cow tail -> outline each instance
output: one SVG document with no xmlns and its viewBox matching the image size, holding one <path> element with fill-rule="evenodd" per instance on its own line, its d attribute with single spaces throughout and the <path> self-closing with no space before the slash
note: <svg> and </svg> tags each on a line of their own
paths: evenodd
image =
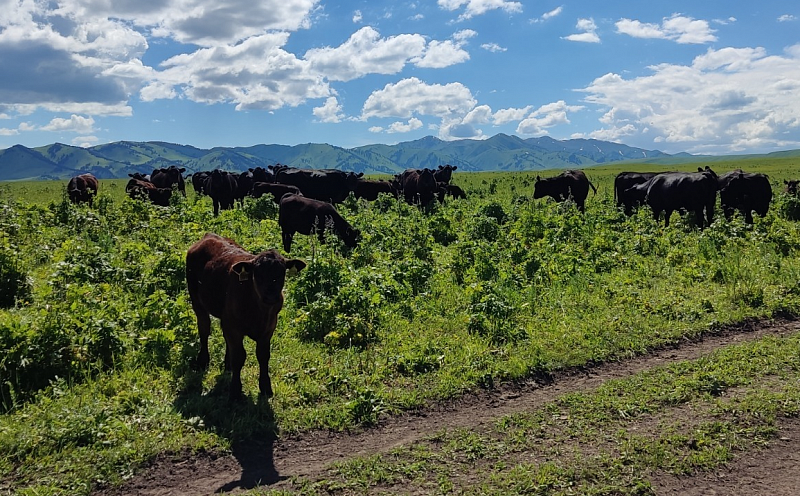
<svg viewBox="0 0 800 496">
<path fill-rule="evenodd" d="M 591 182 L 592 181 L 588 181 L 588 182 L 594 193 L 595 194 L 597 193 L 597 189 L 596 188 Z M 615 197 L 616 195 L 616 189 L 615 191 Z"/>
</svg>

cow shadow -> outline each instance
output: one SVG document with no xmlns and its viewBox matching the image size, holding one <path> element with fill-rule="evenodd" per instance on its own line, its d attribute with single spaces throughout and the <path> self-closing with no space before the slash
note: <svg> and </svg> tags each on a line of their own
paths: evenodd
<svg viewBox="0 0 800 496">
<path fill-rule="evenodd" d="M 238 488 L 247 490 L 262 486 L 268 486 L 288 478 L 279 474 L 274 463 L 274 445 L 277 438 L 278 429 L 273 410 L 268 400 L 260 397 L 255 401 L 246 395 L 239 401 L 231 402 L 227 393 L 231 375 L 227 373 L 219 374 L 209 392 L 203 392 L 203 382 L 206 372 L 190 370 L 183 375 L 180 392 L 173 403 L 175 410 L 181 414 L 189 424 L 215 433 L 230 440 L 232 456 L 236 459 L 241 468 L 240 477 L 229 482 L 216 489 L 217 493 L 227 492 Z"/>
</svg>

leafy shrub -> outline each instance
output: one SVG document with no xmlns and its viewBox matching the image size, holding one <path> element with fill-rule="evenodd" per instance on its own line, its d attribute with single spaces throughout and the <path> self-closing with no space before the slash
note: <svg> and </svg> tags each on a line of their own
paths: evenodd
<svg viewBox="0 0 800 496">
<path fill-rule="evenodd" d="M 25 272 L 20 265 L 22 265 L 14 247 L 7 245 L 0 245 L 0 308 L 6 308 L 13 307 L 17 302 L 30 300 L 31 292 L 31 285 Z"/>
<path fill-rule="evenodd" d="M 479 215 L 473 219 L 469 227 L 469 235 L 471 239 L 478 240 L 495 241 L 499 237 L 500 229 L 497 219 L 494 217 L 490 217 L 483 215 Z"/>
<path fill-rule="evenodd" d="M 277 217 L 279 206 L 274 202 L 272 194 L 268 194 L 260 197 L 261 198 L 246 198 L 245 200 L 243 209 L 248 218 L 259 220 L 268 219 L 273 219 Z"/>
<path fill-rule="evenodd" d="M 471 298 L 468 331 L 486 337 L 494 344 L 499 344 L 518 341 L 525 336 L 524 330 L 516 326 L 514 317 L 516 312 L 514 305 L 493 285 L 485 284 L 476 284 L 470 288 L 472 293 Z"/>
</svg>

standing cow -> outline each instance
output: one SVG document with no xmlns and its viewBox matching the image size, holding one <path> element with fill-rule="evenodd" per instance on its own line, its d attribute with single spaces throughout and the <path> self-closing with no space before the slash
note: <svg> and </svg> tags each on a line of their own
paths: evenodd
<svg viewBox="0 0 800 496">
<path fill-rule="evenodd" d="M 623 207 L 625 215 L 630 216 L 633 212 L 633 208 L 643 204 L 646 194 L 646 189 L 642 195 L 640 189 L 630 189 L 634 186 L 645 183 L 659 173 L 657 172 L 621 172 L 615 177 L 614 186 L 614 195 L 617 208 Z"/>
<path fill-rule="evenodd" d="M 726 219 L 730 220 L 733 214 L 737 209 L 745 218 L 745 223 L 753 224 L 752 210 L 762 217 L 767 214 L 772 197 L 772 189 L 768 177 L 764 174 L 743 172 L 741 169 L 728 172 L 718 177 L 718 184 L 721 206 Z"/>
<path fill-rule="evenodd" d="M 287 259 L 273 249 L 253 255 L 231 240 L 209 232 L 202 239 L 190 247 L 186 256 L 186 279 L 192 306 L 197 319 L 200 348 L 196 364 L 205 370 L 209 363 L 208 339 L 211 332 L 210 315 L 219 318 L 226 345 L 225 368 L 231 371 L 230 398 L 236 400 L 242 396 L 241 372 L 246 358 L 243 338 L 247 336 L 256 341 L 256 353 L 259 364 L 259 384 L 261 396 L 271 397 L 273 393 L 269 373 L 270 343 L 284 299 L 282 292 L 287 271 L 301 271 L 307 264 L 297 259 Z"/>
<path fill-rule="evenodd" d="M 562 202 L 571 197 L 576 204 L 577 207 L 580 212 L 585 212 L 585 203 L 590 186 L 596 195 L 596 188 L 588 179 L 583 171 L 577 170 L 566 170 L 557 176 L 543 179 L 537 176 L 534 188 L 534 199 L 538 199 L 546 196 L 549 196 L 557 202 Z"/>
<path fill-rule="evenodd" d="M 186 169 L 182 167 L 179 168 L 173 165 L 166 168 L 156 169 L 150 174 L 150 181 L 158 188 L 172 188 L 174 184 L 185 198 L 186 195 L 185 186 L 185 182 L 182 174 Z"/>
<path fill-rule="evenodd" d="M 330 223 L 334 232 L 341 238 L 345 245 L 351 248 L 356 246 L 360 237 L 360 232 L 354 228 L 337 212 L 332 204 L 295 194 L 288 193 L 281 198 L 279 206 L 279 215 L 278 222 L 281 228 L 284 250 L 289 254 L 295 232 L 307 235 L 311 234 L 316 230 L 320 242 L 325 242 L 324 233 Z"/>
<path fill-rule="evenodd" d="M 438 195 L 439 189 L 434 175 L 434 171 L 425 167 L 424 169 L 408 169 L 395 177 L 395 183 L 397 187 L 402 193 L 407 203 L 411 204 L 428 205 Z"/>
<path fill-rule="evenodd" d="M 93 198 L 97 195 L 98 189 L 98 181 L 96 177 L 88 172 L 71 178 L 68 183 L 67 188 L 67 192 L 71 202 L 76 204 L 79 203 L 88 203 L 91 207 L 93 204 Z"/>
<path fill-rule="evenodd" d="M 206 187 L 207 193 L 212 199 L 214 217 L 218 215 L 220 209 L 224 210 L 233 208 L 238 188 L 237 175 L 225 171 L 215 169 L 210 174 L 206 182 Z"/>
<path fill-rule="evenodd" d="M 717 176 L 709 167 L 694 172 L 673 172 L 663 173 L 655 176 L 645 183 L 647 191 L 646 201 L 653 211 L 654 218 L 659 221 L 661 211 L 665 212 L 665 227 L 667 227 L 672 213 L 677 210 L 684 210 L 695 213 L 697 225 L 702 229 L 704 225 L 703 214 L 705 210 L 706 225 L 712 224 L 718 186 Z"/>
</svg>

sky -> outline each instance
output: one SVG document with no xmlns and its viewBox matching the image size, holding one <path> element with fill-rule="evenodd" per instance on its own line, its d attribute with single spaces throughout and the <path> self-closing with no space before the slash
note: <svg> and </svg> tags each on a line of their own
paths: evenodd
<svg viewBox="0 0 800 496">
<path fill-rule="evenodd" d="M 445 140 L 484 139 L 502 133 L 521 137 L 592 138 L 672 153 L 735 154 L 800 149 L 800 3 L 793 1 L 724 2 L 672 0 L 668 2 L 461 0 L 361 1 L 285 0 L 0 0 L 0 150 L 18 144 L 34 148 L 56 142 L 86 147 L 118 141 L 164 141 L 203 148 L 273 144 L 327 143 L 346 148 L 378 143 L 391 144 L 432 136 Z"/>
</svg>

